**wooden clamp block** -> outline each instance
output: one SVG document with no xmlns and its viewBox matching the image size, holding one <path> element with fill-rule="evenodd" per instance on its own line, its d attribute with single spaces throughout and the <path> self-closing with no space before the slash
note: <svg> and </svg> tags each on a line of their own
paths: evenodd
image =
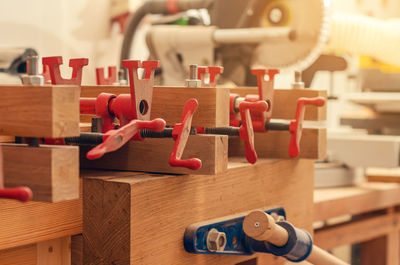
<svg viewBox="0 0 400 265">
<path fill-rule="evenodd" d="M 30 147 L 26 145 L 16 144 L 2 144 L 3 151 L 4 165 L 4 182 L 6 187 L 27 186 L 33 191 L 33 201 L 55 202 L 79 198 L 79 152 L 78 147 L 68 146 L 52 146 L 42 145 L 39 147 Z"/>
<path fill-rule="evenodd" d="M 272 119 L 277 119 L 292 120 L 295 116 L 298 98 L 303 97 L 322 97 L 327 98 L 327 91 L 303 89 L 293 90 L 275 89 L 273 105 Z M 289 158 L 288 152 L 290 137 L 289 131 L 269 131 L 265 133 L 255 133 L 255 148 L 259 158 Z M 324 159 L 326 156 L 326 144 L 327 133 L 325 128 L 304 128 L 300 145 L 300 158 L 309 159 Z M 326 120 L 326 104 L 322 107 L 317 107 L 311 106 L 306 108 L 304 120 L 317 121 L 322 121 Z M 229 156 L 245 156 L 243 143 L 239 139 L 233 138 L 229 138 Z M 235 88 L 230 91 L 244 97 L 246 94 L 258 94 L 257 88 Z"/>
<path fill-rule="evenodd" d="M 41 137 L 54 138 L 79 136 L 79 97 L 80 91 L 79 87 L 71 86 L 32 86 L 8 85 L 6 86 L 0 86 L 0 91 L 2 99 L 0 101 L 0 134 L 5 135 L 29 137 Z"/>
<path fill-rule="evenodd" d="M 231 162 L 227 172 L 212 176 L 172 175 L 154 175 L 142 173 L 116 172 L 87 172 L 83 173 L 83 214 L 84 264 L 163 264 L 186 265 L 211 264 L 230 265 L 256 258 L 260 264 L 276 264 L 275 257 L 267 254 L 258 254 L 254 256 L 198 255 L 187 253 L 183 245 L 183 235 L 187 226 L 194 223 L 256 209 L 279 205 L 285 208 L 290 222 L 299 227 L 312 231 L 313 213 L 313 162 L 309 160 L 262 160 L 253 166 L 240 159 Z"/>
<path fill-rule="evenodd" d="M 146 139 L 142 142 L 132 141 L 128 142 L 124 147 L 114 152 L 106 154 L 104 157 L 97 160 L 87 160 L 85 155 L 91 149 L 88 147 L 81 146 L 81 167 L 93 169 L 104 169 L 121 170 L 138 171 L 157 172 L 179 174 L 215 174 L 226 171 L 228 162 L 228 137 L 220 135 L 216 136 L 212 135 L 198 135 L 194 136 L 190 136 L 183 154 L 183 159 L 191 158 L 195 157 L 201 159 L 203 166 L 199 170 L 195 171 L 184 168 L 171 167 L 168 162 L 172 150 L 174 145 L 174 141 L 168 138 L 156 139 Z"/>
<path fill-rule="evenodd" d="M 193 118 L 192 126 L 215 127 L 229 126 L 229 89 L 225 88 L 199 88 L 177 87 L 154 87 L 151 114 L 151 119 L 160 118 L 164 119 L 168 125 L 174 126 L 172 125 L 181 121 L 183 107 L 186 101 L 191 98 L 195 98 L 199 101 L 199 106 Z M 131 89 L 127 86 L 113 86 L 109 87 L 99 86 L 83 86 L 82 88 L 81 97 L 96 97 L 103 92 L 119 95 L 120 94 L 129 94 Z M 89 119 L 83 119 L 86 123 Z"/>
</svg>

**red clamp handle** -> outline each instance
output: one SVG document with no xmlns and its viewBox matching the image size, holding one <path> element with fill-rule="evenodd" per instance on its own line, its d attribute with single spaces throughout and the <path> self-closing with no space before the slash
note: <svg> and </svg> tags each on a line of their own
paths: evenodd
<svg viewBox="0 0 400 265">
<path fill-rule="evenodd" d="M 181 158 L 187 142 L 191 129 L 191 125 L 193 116 L 198 106 L 198 101 L 195 99 L 189 99 L 185 104 L 182 118 L 181 123 L 176 124 L 173 129 L 173 133 L 172 133 L 175 144 L 169 160 L 170 166 L 175 167 L 184 167 L 193 170 L 197 170 L 201 168 L 202 164 L 201 160 L 197 158 L 194 158 L 183 160 Z"/>
<path fill-rule="evenodd" d="M 15 188 L 10 188 L 0 189 L 0 198 L 7 199 L 17 200 L 22 202 L 26 202 L 31 200 L 33 195 L 31 189 L 30 189 L 27 187 L 17 187 Z"/>
<path fill-rule="evenodd" d="M 257 154 L 255 150 L 254 143 L 254 133 L 251 116 L 250 111 L 254 111 L 263 112 L 268 110 L 268 104 L 264 101 L 253 102 L 249 102 L 243 101 L 239 106 L 240 115 L 241 115 L 242 124 L 239 129 L 240 138 L 245 144 L 245 149 L 247 161 L 252 164 L 256 163 L 257 159 L 258 159 Z"/>
<path fill-rule="evenodd" d="M 198 79 L 202 81 L 202 86 L 205 87 L 216 87 L 218 78 L 218 75 L 222 74 L 224 70 L 224 68 L 220 66 L 207 66 L 209 67 L 204 66 L 200 66 L 199 68 L 198 66 Z M 205 75 L 206 73 L 209 74 L 209 80 L 207 80 L 205 79 Z"/>
<path fill-rule="evenodd" d="M 108 69 L 108 76 L 106 79 L 104 72 L 104 68 L 96 68 L 96 73 L 97 85 L 113 85 L 117 80 L 117 70 L 116 66 L 109 66 Z"/>
<path fill-rule="evenodd" d="M 141 129 L 148 129 L 154 131 L 160 132 L 165 128 L 166 124 L 165 120 L 159 119 L 154 119 L 156 120 L 149 121 L 133 120 L 126 125 L 117 130 L 111 130 L 104 134 L 102 143 L 91 150 L 87 153 L 87 157 L 89 160 L 100 159 L 104 154 L 115 151 L 122 147 L 126 143 L 132 139 Z"/>
<path fill-rule="evenodd" d="M 55 85 L 76 85 L 80 86 L 82 79 L 82 71 L 84 66 L 88 65 L 88 59 L 86 58 L 71 59 L 69 62 L 69 66 L 73 68 L 71 79 L 65 79 L 61 77 L 60 69 L 60 65 L 64 64 L 61 56 L 56 56 L 54 57 L 46 57 L 42 58 L 42 63 L 45 71 L 47 65 L 49 70 L 52 84 Z"/>
<path fill-rule="evenodd" d="M 309 105 L 320 107 L 324 106 L 326 101 L 324 97 L 308 98 L 303 97 L 298 99 L 295 119 L 291 121 L 289 129 L 291 136 L 289 147 L 289 156 L 294 158 L 298 156 L 300 152 L 300 142 L 302 134 L 302 124 L 304 119 L 305 109 L 306 106 Z"/>
<path fill-rule="evenodd" d="M 156 69 L 160 67 L 160 61 L 145 61 L 141 62 L 137 60 L 122 60 L 122 66 L 128 69 L 129 73 L 129 77 L 131 96 L 131 102 L 132 114 L 134 119 L 145 120 L 149 120 L 150 118 L 151 107 L 153 90 L 154 82 L 154 74 Z M 138 72 L 138 68 L 144 68 L 145 74 L 143 79 L 139 79 Z"/>
</svg>

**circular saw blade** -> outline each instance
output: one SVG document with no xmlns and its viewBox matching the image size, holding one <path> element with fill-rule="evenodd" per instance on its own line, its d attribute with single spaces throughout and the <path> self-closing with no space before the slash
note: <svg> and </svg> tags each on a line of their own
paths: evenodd
<svg viewBox="0 0 400 265">
<path fill-rule="evenodd" d="M 278 68 L 282 70 L 303 70 L 310 66 L 318 57 L 321 53 L 329 37 L 329 11 L 330 1 L 326 0 L 272 0 L 264 6 L 266 10 L 270 9 L 269 5 L 275 4 L 282 5 L 283 3 L 289 13 L 285 17 L 290 17 L 286 25 L 296 32 L 296 37 L 293 41 L 288 39 L 277 42 L 272 41 L 263 43 L 258 46 L 253 54 L 251 63 L 252 67 L 261 66 L 269 68 Z M 260 21 L 260 25 L 267 26 L 275 26 L 268 22 L 268 17 L 264 16 Z"/>
</svg>

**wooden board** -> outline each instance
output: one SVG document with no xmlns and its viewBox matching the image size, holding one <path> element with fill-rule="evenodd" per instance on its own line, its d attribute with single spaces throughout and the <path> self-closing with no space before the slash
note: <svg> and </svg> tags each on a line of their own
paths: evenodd
<svg viewBox="0 0 400 265">
<path fill-rule="evenodd" d="M 0 86 L 0 92 L 2 96 L 0 103 L 0 134 L 7 135 L 29 137 L 44 137 L 53 138 L 79 136 L 79 87 L 69 86 L 32 86 L 8 85 L 6 86 Z"/>
<path fill-rule="evenodd" d="M 389 183 L 367 183 L 353 187 L 328 188 L 324 189 L 318 189 L 314 191 L 314 221 L 324 221 L 331 218 L 347 215 L 355 215 L 378 210 L 393 206 L 400 205 L 400 185 Z"/>
<path fill-rule="evenodd" d="M 367 168 L 365 174 L 369 182 L 383 182 L 396 183 L 400 183 L 400 168 L 393 168 L 389 169 L 385 168 Z"/>
<path fill-rule="evenodd" d="M 327 98 L 327 92 L 324 90 L 318 90 L 302 89 L 297 90 L 275 89 L 274 94 L 273 106 L 272 117 L 274 119 L 283 119 L 290 120 L 294 119 L 296 111 L 297 103 L 298 98 L 303 97 L 322 97 Z M 323 107 L 315 107 L 311 106 L 307 108 L 304 119 L 307 120 L 319 121 L 326 120 L 326 105 Z M 246 88 L 234 88 L 230 90 L 232 94 L 233 93 L 239 94 L 241 96 L 245 96 L 249 94 L 258 94 L 258 88 L 252 87 L 248 87 Z"/>
<path fill-rule="evenodd" d="M 351 93 L 346 95 L 345 99 L 353 103 L 369 107 L 373 109 L 378 112 L 385 113 L 399 113 L 400 111 L 399 103 L 400 103 L 400 93 L 372 92 L 363 92 L 361 93 Z"/>
<path fill-rule="evenodd" d="M 155 86 L 153 92 L 153 97 L 151 111 L 151 119 L 162 118 L 166 121 L 168 125 L 173 125 L 180 122 L 181 120 L 184 105 L 187 100 L 191 98 L 195 98 L 199 101 L 199 106 L 195 114 L 192 122 L 193 126 L 214 127 L 225 126 L 229 126 L 229 89 L 225 88 L 198 88 L 176 87 L 159 87 Z M 108 87 L 96 86 L 83 86 L 82 88 L 81 97 L 96 97 L 103 92 L 115 94 L 122 94 L 130 93 L 130 88 L 127 86 L 112 86 Z M 88 118 L 81 120 L 85 122 L 90 122 Z"/>
<path fill-rule="evenodd" d="M 226 173 L 211 176 L 173 175 L 154 175 L 124 172 L 83 172 L 84 206 L 84 264 L 172 264 L 176 265 L 199 264 L 237 264 L 253 257 L 200 255 L 188 254 L 183 247 L 183 233 L 188 225 L 198 222 L 251 210 L 279 205 L 285 207 L 289 220 L 299 227 L 312 231 L 312 218 L 313 162 L 309 160 L 262 160 L 253 167 L 245 163 L 242 158 L 231 162 Z M 258 254 L 260 264 L 274 264 L 275 257 L 267 254 Z"/>
<path fill-rule="evenodd" d="M 86 154 L 90 149 L 90 147 L 81 147 L 81 168 L 102 169 L 118 170 L 141 171 L 180 174 L 215 174 L 226 171 L 228 160 L 227 152 L 228 152 L 228 136 L 194 135 L 196 136 L 190 136 L 183 154 L 183 159 L 194 158 L 198 158 L 202 160 L 202 168 L 196 171 L 191 170 L 184 168 L 175 168 L 170 166 L 168 162 L 175 142 L 171 139 L 167 138 L 159 139 L 147 139 L 141 142 L 133 141 L 128 142 L 126 145 L 117 151 L 107 154 L 103 158 L 96 160 L 86 160 Z"/>
<path fill-rule="evenodd" d="M 270 131 L 266 133 L 255 133 L 255 148 L 259 158 L 290 158 L 288 152 L 290 140 L 290 132 Z M 326 156 L 326 129 L 303 129 L 303 133 L 300 146 L 300 154 L 299 158 L 308 159 L 324 159 Z M 245 150 L 243 141 L 241 141 L 239 137 L 231 137 L 229 140 L 229 156 L 245 156 Z"/>
<path fill-rule="evenodd" d="M 11 200 L 2 200 L 0 204 L 0 222 L 2 225 L 0 228 L 0 249 L 2 250 L 36 243 L 37 242 L 46 241 L 82 233 L 82 199 L 75 199 L 66 201 L 54 203 L 34 202 L 22 203 Z"/>
<path fill-rule="evenodd" d="M 377 113 L 365 107 L 363 110 L 356 112 L 352 111 L 351 113 L 345 113 L 340 117 L 340 121 L 341 125 L 345 125 L 350 126 L 357 129 L 364 129 L 377 131 L 381 131 L 384 129 L 393 129 L 400 130 L 400 116 L 396 114 L 385 114 Z"/>
<path fill-rule="evenodd" d="M 77 199 L 79 196 L 79 151 L 78 147 L 68 146 L 49 146 L 45 145 L 38 147 L 29 147 L 25 145 L 9 144 L 3 144 L 4 170 L 4 182 L 6 187 L 27 186 L 33 191 L 33 200 L 37 201 L 56 202 L 66 200 Z"/>
<path fill-rule="evenodd" d="M 39 242 L 38 243 L 10 249 L 0 251 L 0 264 L 25 265 L 71 265 L 71 258 L 70 237 L 64 237 L 47 241 Z"/>
<path fill-rule="evenodd" d="M 370 135 L 352 132 L 348 132 L 346 133 L 328 133 L 327 149 L 332 153 L 332 158 L 342 162 L 351 167 L 398 167 L 400 162 L 400 136 Z"/>
</svg>

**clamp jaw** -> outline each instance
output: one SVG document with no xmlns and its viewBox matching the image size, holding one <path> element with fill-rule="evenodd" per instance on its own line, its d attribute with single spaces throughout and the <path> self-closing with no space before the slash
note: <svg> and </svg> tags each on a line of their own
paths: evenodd
<svg viewBox="0 0 400 265">
<path fill-rule="evenodd" d="M 201 79 L 202 87 L 211 87 L 215 88 L 217 84 L 218 78 L 219 75 L 223 73 L 224 68 L 220 66 L 207 66 L 209 67 L 203 66 L 199 66 L 198 69 L 198 78 L 200 81 Z"/>
<path fill-rule="evenodd" d="M 237 126 L 241 123 L 237 114 L 238 106 L 244 101 L 252 102 L 256 102 L 261 100 L 266 102 L 268 105 L 268 109 L 265 111 L 254 110 L 249 114 L 251 114 L 254 130 L 254 131 L 259 132 L 265 132 L 265 124 L 271 119 L 272 113 L 273 100 L 274 88 L 274 81 L 275 75 L 279 73 L 279 70 L 273 69 L 268 70 L 264 69 L 259 69 L 257 68 L 252 70 L 253 75 L 257 76 L 258 84 L 258 95 L 248 95 L 242 99 L 238 94 L 230 94 L 230 126 Z"/>
<path fill-rule="evenodd" d="M 62 78 L 59 66 L 63 64 L 63 60 L 61 56 L 56 56 L 54 57 L 46 57 L 42 58 L 42 62 L 44 70 L 43 74 L 46 78 L 46 75 L 50 75 L 51 83 L 54 85 L 76 85 L 80 86 L 82 79 L 82 73 L 83 67 L 88 65 L 88 59 L 86 58 L 71 59 L 69 62 L 69 66 L 72 67 L 72 75 L 70 79 L 66 79 Z M 47 73 L 47 69 L 49 70 L 49 74 Z"/>
<path fill-rule="evenodd" d="M 96 68 L 96 75 L 97 85 L 112 85 L 116 83 L 117 81 L 117 67 L 115 66 L 109 66 L 108 69 L 108 76 L 106 79 L 104 72 L 104 68 Z"/>
</svg>

